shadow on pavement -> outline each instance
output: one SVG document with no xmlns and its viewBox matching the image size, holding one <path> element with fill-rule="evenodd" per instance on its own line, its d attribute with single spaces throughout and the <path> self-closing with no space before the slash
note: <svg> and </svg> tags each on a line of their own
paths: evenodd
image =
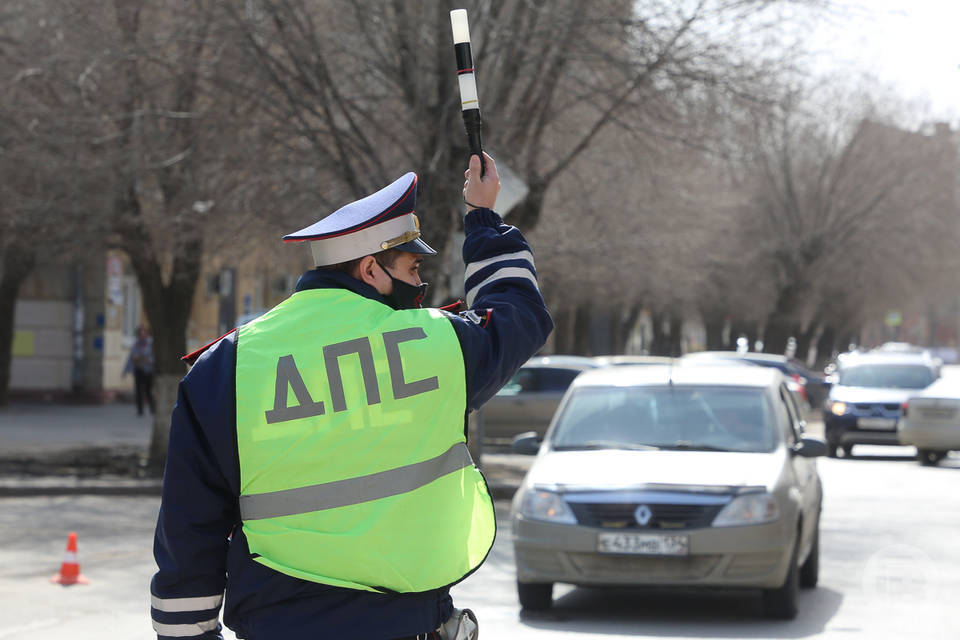
<svg viewBox="0 0 960 640">
<path fill-rule="evenodd" d="M 759 591 L 723 592 L 642 588 L 583 588 L 575 589 L 555 600 L 552 609 L 544 612 L 520 612 L 520 619 L 523 625 L 538 629 L 571 632 L 607 633 L 621 635 L 672 637 L 739 638 L 805 638 L 822 634 L 839 609 L 844 595 L 827 587 L 801 591 L 798 617 L 791 621 L 777 621 L 762 617 Z"/>
<path fill-rule="evenodd" d="M 855 451 L 852 456 L 838 459 L 841 462 L 847 463 L 864 462 L 875 462 L 880 461 L 908 463 L 918 465 L 920 464 L 916 455 L 880 455 L 874 454 L 858 455 Z M 939 468 L 948 469 L 960 469 L 960 457 L 952 455 L 935 464 L 925 468 L 934 469 Z"/>
</svg>

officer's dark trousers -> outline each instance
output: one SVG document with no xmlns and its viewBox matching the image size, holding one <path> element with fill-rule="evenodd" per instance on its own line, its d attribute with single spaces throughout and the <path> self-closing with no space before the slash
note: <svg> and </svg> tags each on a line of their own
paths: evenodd
<svg viewBox="0 0 960 640">
<path fill-rule="evenodd" d="M 150 413 L 154 413 L 154 400 L 152 391 L 153 373 L 140 370 L 134 370 L 135 396 L 138 415 L 142 415 L 144 400 L 146 400 Z"/>
</svg>

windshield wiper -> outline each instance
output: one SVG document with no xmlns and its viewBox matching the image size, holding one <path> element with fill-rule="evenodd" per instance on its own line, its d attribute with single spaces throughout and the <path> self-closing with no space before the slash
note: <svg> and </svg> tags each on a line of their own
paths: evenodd
<svg viewBox="0 0 960 640">
<path fill-rule="evenodd" d="M 683 450 L 706 451 L 710 451 L 727 452 L 731 451 L 730 449 L 711 445 L 687 442 L 680 441 L 672 445 L 671 444 L 660 447 L 665 450 Z"/>
<path fill-rule="evenodd" d="M 661 447 L 649 445 L 611 441 L 603 441 L 597 440 L 595 441 L 588 441 L 583 443 L 555 446 L 554 449 L 559 450 L 590 450 L 609 449 L 632 450 L 653 451 L 662 449 Z"/>
</svg>

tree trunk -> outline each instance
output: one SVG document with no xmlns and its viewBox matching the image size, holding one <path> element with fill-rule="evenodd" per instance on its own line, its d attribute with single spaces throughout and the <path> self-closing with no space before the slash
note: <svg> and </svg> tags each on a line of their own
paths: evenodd
<svg viewBox="0 0 960 640">
<path fill-rule="evenodd" d="M 628 343 L 634 331 L 641 312 L 640 304 L 636 304 L 624 311 L 622 310 L 617 314 L 618 322 L 618 331 L 616 339 L 612 343 L 613 354 L 624 354 Z"/>
<path fill-rule="evenodd" d="M 528 185 L 529 190 L 525 198 L 510 211 L 509 223 L 517 227 L 522 231 L 526 232 L 536 227 L 543 209 L 544 201 L 548 185 L 538 180 L 531 180 Z"/>
<path fill-rule="evenodd" d="M 836 333 L 834 329 L 831 325 L 827 324 L 823 327 L 817 342 L 815 368 L 822 370 L 831 359 L 836 348 Z"/>
<path fill-rule="evenodd" d="M 795 357 L 806 365 L 808 365 L 810 348 L 817 333 L 820 327 L 817 323 L 811 322 L 807 330 L 800 332 L 797 338 L 797 344 Z"/>
<path fill-rule="evenodd" d="M 704 314 L 704 321 L 706 336 L 706 350 L 726 350 L 728 345 L 724 343 L 723 337 L 723 333 L 726 322 L 722 315 L 710 314 Z"/>
<path fill-rule="evenodd" d="M 682 329 L 683 319 L 671 313 L 653 313 L 651 318 L 653 330 L 653 336 L 650 347 L 650 354 L 659 356 L 678 357 L 682 354 Z"/>
<path fill-rule="evenodd" d="M 573 353 L 577 355 L 590 355 L 590 320 L 592 309 L 591 304 L 583 303 L 577 306 L 575 312 Z"/>
<path fill-rule="evenodd" d="M 793 284 L 783 288 L 779 294 L 774 308 L 767 317 L 763 338 L 764 346 L 763 351 L 768 353 L 781 354 L 786 353 L 787 343 L 790 337 L 799 336 L 799 328 L 797 320 L 797 310 L 800 306 L 802 286 L 798 284 Z"/>
<path fill-rule="evenodd" d="M 683 321 L 681 317 L 671 314 L 669 321 L 669 350 L 667 354 L 672 357 L 679 357 L 683 355 L 682 333 Z"/>
<path fill-rule="evenodd" d="M 553 333 L 554 339 L 554 352 L 560 354 L 568 354 L 573 353 L 575 338 L 574 340 L 576 325 L 576 309 L 573 307 L 565 307 L 555 312 L 553 315 L 555 323 L 555 328 Z"/>
<path fill-rule="evenodd" d="M 153 335 L 155 399 L 154 427 L 149 451 L 148 469 L 157 475 L 162 472 L 165 461 L 169 436 L 170 415 L 176 399 L 177 382 L 184 374 L 186 366 L 180 359 L 186 352 L 186 331 L 191 312 L 196 285 L 200 275 L 203 245 L 200 235 L 191 229 L 184 229 L 178 239 L 168 283 L 164 283 L 161 261 L 155 252 L 148 232 L 143 226 L 138 199 L 132 186 L 124 193 L 118 194 L 117 206 L 124 245 L 142 292 L 144 309 Z"/>
<path fill-rule="evenodd" d="M 0 272 L 0 406 L 7 406 L 12 362 L 12 352 L 16 303 L 21 285 L 32 270 L 35 263 L 35 251 L 29 248 L 10 245 L 4 253 L 2 268 Z"/>
</svg>

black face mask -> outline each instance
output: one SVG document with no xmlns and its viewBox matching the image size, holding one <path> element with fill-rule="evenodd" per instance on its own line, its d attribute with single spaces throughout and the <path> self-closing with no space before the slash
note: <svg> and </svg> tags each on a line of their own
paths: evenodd
<svg viewBox="0 0 960 640">
<path fill-rule="evenodd" d="M 419 286 L 416 286 L 395 278 L 378 260 L 377 263 L 380 267 L 391 279 L 393 286 L 391 293 L 384 295 L 386 301 L 393 309 L 398 310 L 421 308 L 428 284 L 424 283 Z"/>
</svg>

